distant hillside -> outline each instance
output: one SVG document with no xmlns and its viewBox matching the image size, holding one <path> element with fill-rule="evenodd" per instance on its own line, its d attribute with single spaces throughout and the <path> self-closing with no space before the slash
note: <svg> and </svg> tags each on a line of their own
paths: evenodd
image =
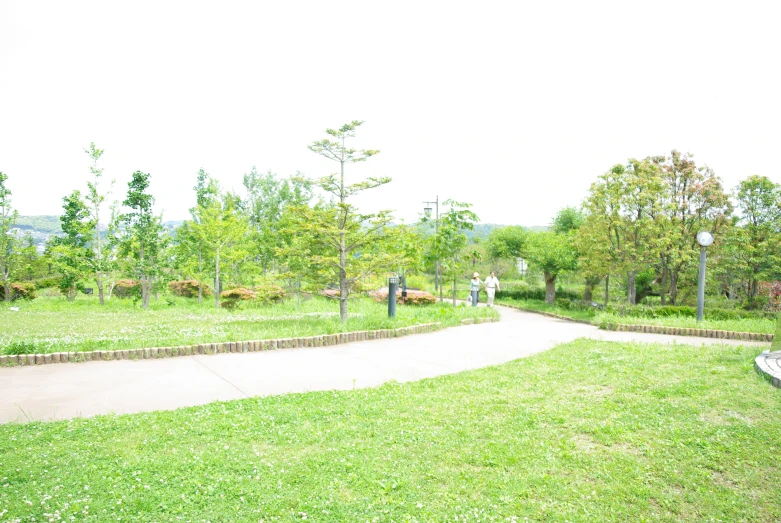
<svg viewBox="0 0 781 523">
<path fill-rule="evenodd" d="M 59 216 L 41 215 L 43 216 L 19 216 L 15 226 L 24 231 L 35 231 L 40 233 L 57 234 L 62 232 Z"/>
<path fill-rule="evenodd" d="M 499 224 L 481 223 L 475 225 L 473 231 L 465 231 L 466 236 L 471 240 L 476 238 L 481 239 L 488 237 L 493 230 L 505 227 L 508 225 Z M 430 221 L 423 223 L 418 223 L 418 227 L 421 232 L 425 234 L 433 233 L 434 229 L 434 223 Z M 549 226 L 530 226 L 525 228 L 532 231 L 545 231 L 549 230 Z"/>
</svg>

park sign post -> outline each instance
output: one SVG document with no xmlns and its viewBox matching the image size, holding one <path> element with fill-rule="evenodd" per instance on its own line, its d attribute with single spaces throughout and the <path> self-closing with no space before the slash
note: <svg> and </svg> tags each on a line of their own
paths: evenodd
<svg viewBox="0 0 781 523">
<path fill-rule="evenodd" d="M 706 257 L 706 248 L 712 244 L 714 240 L 713 234 L 704 231 L 697 234 L 696 239 L 701 248 L 700 253 L 699 277 L 698 282 L 697 322 L 703 321 L 704 309 L 705 281 Z"/>
</svg>

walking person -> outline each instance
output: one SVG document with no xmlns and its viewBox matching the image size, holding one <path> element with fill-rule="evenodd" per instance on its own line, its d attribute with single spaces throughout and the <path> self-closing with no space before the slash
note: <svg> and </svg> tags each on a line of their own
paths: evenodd
<svg viewBox="0 0 781 523">
<path fill-rule="evenodd" d="M 470 282 L 470 292 L 471 296 L 472 306 L 477 306 L 479 295 L 480 288 L 483 282 L 479 278 L 479 273 L 475 272 L 471 281 Z"/>
<path fill-rule="evenodd" d="M 487 304 L 489 307 L 493 306 L 494 299 L 496 291 L 501 291 L 499 281 L 496 277 L 494 272 L 492 271 L 489 276 L 484 283 L 487 295 Z"/>
</svg>

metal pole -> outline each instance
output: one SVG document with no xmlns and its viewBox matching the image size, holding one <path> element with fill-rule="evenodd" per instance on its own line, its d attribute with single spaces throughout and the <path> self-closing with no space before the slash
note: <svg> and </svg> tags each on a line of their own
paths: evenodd
<svg viewBox="0 0 781 523">
<path fill-rule="evenodd" d="M 703 321 L 704 309 L 705 285 L 706 257 L 706 252 L 705 248 L 701 248 L 699 269 L 698 290 L 697 313 L 697 321 Z"/>
<path fill-rule="evenodd" d="M 436 274 L 434 277 L 434 291 L 439 290 L 439 300 L 442 301 L 442 281 L 439 276 L 439 247 L 438 243 L 439 229 L 439 195 L 437 194 L 436 204 L 437 208 L 437 221 L 434 222 L 434 247 L 437 251 L 437 257 Z"/>
<path fill-rule="evenodd" d="M 388 318 L 395 318 L 396 312 L 396 294 L 398 287 L 398 279 L 395 277 L 389 277 L 388 294 Z"/>
</svg>

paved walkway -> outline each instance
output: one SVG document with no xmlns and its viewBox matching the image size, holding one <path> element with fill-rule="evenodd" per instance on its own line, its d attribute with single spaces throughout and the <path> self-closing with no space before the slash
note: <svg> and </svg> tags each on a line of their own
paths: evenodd
<svg viewBox="0 0 781 523">
<path fill-rule="evenodd" d="M 765 347 L 770 344 L 641 333 L 602 331 L 593 326 L 569 322 L 497 306 L 502 316 L 501 322 L 456 327 L 436 332 L 398 338 L 366 341 L 328 347 L 182 357 L 153 360 L 130 360 L 0 368 L 0 422 L 61 419 L 109 413 L 119 414 L 171 409 L 247 397 L 319 390 L 348 389 L 375 386 L 391 380 L 404 382 L 493 365 L 528 356 L 581 337 L 606 340 L 697 344 L 750 344 Z"/>
</svg>

